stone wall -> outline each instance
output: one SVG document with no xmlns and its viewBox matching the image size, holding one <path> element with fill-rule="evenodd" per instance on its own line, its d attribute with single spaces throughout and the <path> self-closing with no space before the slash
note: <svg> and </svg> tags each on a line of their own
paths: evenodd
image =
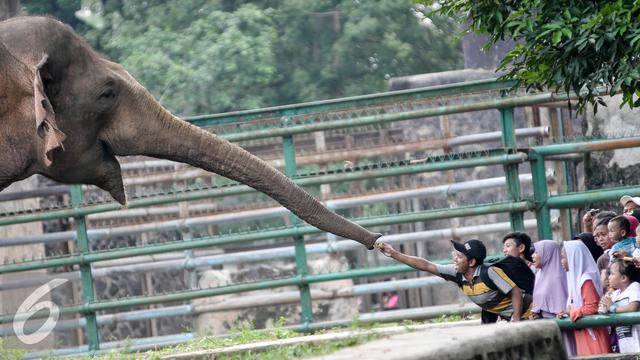
<svg viewBox="0 0 640 360">
<path fill-rule="evenodd" d="M 201 334 L 221 334 L 228 333 L 231 329 L 241 327 L 245 321 L 251 324 L 256 328 L 270 328 L 283 316 L 286 320 L 286 325 L 301 324 L 299 300 L 294 303 L 277 305 L 248 307 L 236 310 L 227 310 L 204 313 L 197 315 L 197 331 Z M 220 270 L 208 270 L 203 273 L 200 279 L 200 288 L 216 287 L 231 284 L 239 284 L 294 276 L 296 271 L 294 263 L 270 262 L 235 267 L 226 267 Z M 341 298 L 330 301 L 322 300 L 312 300 L 313 322 L 343 319 L 350 319 L 358 314 L 358 300 L 354 298 Z M 193 305 L 198 307 L 232 302 L 236 299 L 274 295 L 297 290 L 297 286 L 277 288 L 218 296 L 194 300 Z M 348 270 L 345 257 L 337 255 L 323 255 L 308 260 L 309 273 L 315 274 L 319 273 L 344 271 Z M 333 292 L 351 288 L 354 283 L 350 280 L 340 280 L 315 284 L 310 285 L 311 290 L 322 290 L 328 292 Z"/>
<path fill-rule="evenodd" d="M 599 189 L 617 186 L 636 185 L 640 176 L 640 148 L 631 148 L 592 153 L 585 156 L 585 177 L 584 181 L 586 189 Z M 608 107 L 599 106 L 596 115 L 590 108 L 586 110 L 587 117 L 584 126 L 585 134 L 589 135 L 609 137 L 636 135 L 640 134 L 640 109 L 631 110 L 626 106 L 620 109 L 621 95 L 603 98 Z M 596 206 L 620 211 L 621 207 L 616 201 L 604 204 L 593 204 Z M 640 195 L 640 191 L 632 195 Z"/>
</svg>

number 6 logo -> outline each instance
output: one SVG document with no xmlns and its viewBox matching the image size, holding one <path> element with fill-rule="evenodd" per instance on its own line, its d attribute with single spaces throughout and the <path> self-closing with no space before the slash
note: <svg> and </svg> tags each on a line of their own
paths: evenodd
<svg viewBox="0 0 640 360">
<path fill-rule="evenodd" d="M 54 279 L 36 289 L 33 293 L 26 298 L 17 310 L 17 313 L 26 312 L 32 312 L 28 317 L 22 320 L 16 320 L 17 314 L 14 316 L 13 329 L 19 340 L 26 344 L 31 345 L 36 344 L 49 335 L 55 326 L 58 320 L 60 312 L 58 306 L 54 303 L 47 300 L 35 303 L 41 298 L 50 292 L 55 288 L 67 282 L 67 279 Z M 24 327 L 26 320 L 38 311 L 47 308 L 50 310 L 49 316 L 43 325 L 36 331 L 28 335 L 24 334 Z"/>
</svg>

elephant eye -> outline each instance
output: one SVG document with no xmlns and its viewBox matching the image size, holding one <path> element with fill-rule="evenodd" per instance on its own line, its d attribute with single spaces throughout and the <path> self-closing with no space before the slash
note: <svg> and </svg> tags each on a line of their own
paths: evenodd
<svg viewBox="0 0 640 360">
<path fill-rule="evenodd" d="M 116 94 L 115 90 L 112 88 L 108 88 L 110 89 L 107 89 L 100 94 L 100 98 L 103 99 L 111 99 L 115 98 Z"/>
</svg>

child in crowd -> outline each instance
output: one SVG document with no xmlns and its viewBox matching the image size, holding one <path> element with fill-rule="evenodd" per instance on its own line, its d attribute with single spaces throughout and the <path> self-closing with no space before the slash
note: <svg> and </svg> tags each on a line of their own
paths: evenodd
<svg viewBox="0 0 640 360">
<path fill-rule="evenodd" d="M 625 216 L 621 215 L 615 217 L 609 221 L 608 225 L 609 235 L 610 238 L 614 243 L 609 253 L 610 262 L 614 261 L 616 257 L 620 257 L 631 256 L 636 248 L 636 239 L 629 236 L 630 232 L 630 222 Z"/>
<path fill-rule="evenodd" d="M 532 305 L 532 319 L 543 318 L 543 319 L 554 318 L 565 309 L 568 295 L 566 276 L 563 270 L 561 260 L 561 246 L 553 240 L 543 240 L 534 244 L 533 263 L 538 270 L 536 274 Z M 573 331 L 562 331 L 563 339 L 566 351 L 568 356 L 575 356 L 575 343 Z"/>
<path fill-rule="evenodd" d="M 621 260 L 617 260 L 610 265 L 609 285 L 615 289 L 610 296 L 603 296 L 601 304 L 611 313 L 634 312 L 640 310 L 640 284 L 634 280 L 635 276 L 635 269 L 631 263 Z M 635 325 L 631 326 L 625 325 L 623 326 L 616 326 L 615 329 L 617 340 L 617 350 L 621 353 L 636 353 L 640 352 L 640 325 Z"/>
<path fill-rule="evenodd" d="M 583 316 L 597 313 L 600 299 L 602 295 L 602 286 L 596 264 L 586 246 L 580 241 L 566 241 L 561 252 L 562 266 L 567 275 L 568 296 L 566 310 L 559 312 L 559 317 L 569 316 L 573 322 Z M 577 356 L 602 354 L 610 352 L 609 339 L 606 327 L 593 327 L 574 331 L 576 344 L 576 352 Z"/>
<path fill-rule="evenodd" d="M 531 254 L 531 239 L 526 233 L 520 232 L 511 232 L 504 236 L 502 241 L 503 245 L 503 254 L 506 256 L 511 256 L 518 257 L 522 259 L 531 267 L 533 267 L 532 259 Z"/>
</svg>

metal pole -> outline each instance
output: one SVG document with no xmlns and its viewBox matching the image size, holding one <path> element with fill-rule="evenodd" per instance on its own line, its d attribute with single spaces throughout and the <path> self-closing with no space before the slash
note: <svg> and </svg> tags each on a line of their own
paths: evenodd
<svg viewBox="0 0 640 360">
<path fill-rule="evenodd" d="M 307 186 L 338 182 L 361 180 L 370 178 L 413 174 L 434 171 L 439 171 L 471 167 L 501 164 L 526 161 L 528 155 L 521 153 L 506 155 L 499 151 L 487 151 L 484 152 L 449 155 L 445 157 L 431 157 L 408 163 L 401 163 L 383 164 L 383 166 L 374 165 L 361 171 L 345 172 L 318 176 L 297 178 L 293 181 L 300 186 Z M 156 205 L 224 196 L 230 196 L 254 192 L 248 185 L 238 185 L 184 193 L 174 193 L 151 198 L 131 200 L 128 204 L 128 208 L 138 208 Z M 79 208 L 53 211 L 41 214 L 34 214 L 30 213 L 10 216 L 0 216 L 0 226 L 28 222 L 58 219 L 103 212 L 118 210 L 122 207 L 114 202 L 109 204 L 88 206 Z"/>
<path fill-rule="evenodd" d="M 500 109 L 502 133 L 502 145 L 506 154 L 517 153 L 517 143 L 513 125 L 514 109 L 511 107 Z M 507 189 L 509 200 L 516 202 L 520 201 L 521 197 L 519 178 L 519 172 L 518 168 L 519 164 L 515 163 L 516 164 L 505 164 L 503 167 L 507 183 Z M 524 217 L 523 212 L 511 212 L 509 215 L 512 228 L 513 231 L 520 231 L 524 230 Z"/>
<path fill-rule="evenodd" d="M 286 237 L 321 233 L 322 231 L 312 226 L 305 226 L 284 228 L 202 238 L 195 240 L 154 244 L 143 247 L 128 247 L 111 250 L 96 251 L 83 255 L 67 255 L 59 257 L 35 260 L 12 264 L 5 264 L 0 266 L 0 274 L 5 273 L 40 269 L 59 266 L 64 266 L 124 258 L 134 256 L 147 255 L 229 244 L 241 242 L 269 239 L 276 237 Z M 509 202 L 422 211 L 405 214 L 398 214 L 353 220 L 359 224 L 366 227 L 370 226 L 391 225 L 410 222 L 426 221 L 438 219 L 446 219 L 463 216 L 474 216 L 514 211 L 524 211 L 532 209 L 534 205 L 527 201 L 516 202 Z"/>
<path fill-rule="evenodd" d="M 307 258 L 303 235 L 294 235 L 295 260 L 297 273 L 299 277 L 303 279 L 308 275 Z M 313 319 L 311 297 L 310 289 L 308 283 L 303 282 L 298 285 L 300 293 L 301 317 L 303 326 L 307 326 L 311 323 Z M 285 166 L 285 175 L 291 178 L 296 175 L 295 143 L 292 136 L 283 136 L 283 146 Z M 294 227 L 298 227 L 300 221 L 297 216 L 290 214 L 291 221 Z M 286 126 L 287 119 L 283 117 L 283 124 Z"/>
<path fill-rule="evenodd" d="M 117 265 L 112 265 L 108 267 L 97 267 L 93 264 L 92 274 L 94 278 L 123 274 L 147 272 L 206 268 L 241 262 L 246 263 L 295 257 L 295 250 L 292 246 L 240 252 L 201 256 L 187 261 L 177 259 L 150 261 Z M 425 242 L 491 233 L 503 233 L 510 230 L 510 222 L 489 224 L 451 229 L 438 229 L 409 233 L 404 233 L 385 236 L 385 242 L 391 244 L 411 242 Z M 79 279 L 79 271 L 36 276 L 25 279 L 16 280 L 0 284 L 0 291 L 42 285 L 55 278 L 65 278 L 73 281 Z M 307 244 L 305 248 L 307 254 L 318 254 L 334 252 L 342 252 L 359 250 L 362 245 L 350 240 L 341 240 L 331 244 L 325 242 L 313 244 Z M 536 219 L 525 220 L 525 230 L 532 230 L 536 228 Z"/>
<path fill-rule="evenodd" d="M 516 83 L 512 81 L 500 81 L 493 78 L 480 80 L 433 86 L 421 88 L 371 94 L 342 98 L 264 108 L 217 114 L 186 117 L 184 119 L 198 126 L 204 126 L 219 125 L 229 123 L 247 122 L 259 118 L 276 118 L 286 115 L 300 115 L 317 112 L 332 111 L 351 108 L 355 106 L 369 106 L 375 104 L 397 102 L 403 100 L 458 95 L 465 92 L 471 93 L 485 91 L 508 90 Z"/>
<path fill-rule="evenodd" d="M 555 155 L 574 153 L 581 153 L 603 151 L 635 147 L 640 147 L 640 136 L 632 136 L 616 139 L 610 139 L 586 141 L 580 142 L 554 144 L 537 146 L 531 147 L 535 152 L 541 156 L 545 157 Z"/>
<path fill-rule="evenodd" d="M 313 132 L 370 125 L 379 125 L 385 123 L 450 114 L 513 107 L 518 107 L 538 104 L 556 100 L 576 98 L 575 94 L 540 93 L 532 95 L 518 96 L 509 98 L 478 101 L 470 101 L 460 104 L 437 106 L 425 109 L 396 113 L 361 116 L 331 121 L 327 121 L 279 128 L 259 129 L 237 133 L 219 134 L 230 142 L 244 141 Z"/>
<path fill-rule="evenodd" d="M 563 161 L 555 164 L 556 178 L 557 176 L 556 183 L 557 193 L 565 192 L 565 193 L 574 191 L 571 188 L 570 163 L 569 161 Z M 559 221 L 562 238 L 567 239 L 572 239 L 572 232 L 571 209 L 560 209 L 560 221 Z M 563 116 L 563 109 L 559 107 L 555 109 L 550 109 L 550 115 L 556 115 L 551 117 L 551 120 L 556 120 L 555 124 L 559 138 L 559 142 L 564 143 L 567 135 L 565 132 L 565 124 Z"/>
<path fill-rule="evenodd" d="M 636 196 L 640 195 L 640 186 L 632 186 L 628 187 L 616 188 L 608 189 L 587 191 L 550 196 L 547 201 L 547 205 L 551 208 L 563 209 L 566 208 L 593 203 L 612 201 L 618 201 L 622 196 L 627 195 Z"/>
<path fill-rule="evenodd" d="M 538 236 L 540 240 L 547 239 L 553 239 L 549 205 L 547 204 L 548 196 L 548 189 L 546 179 L 546 171 L 544 157 L 541 156 L 533 150 L 529 152 L 529 157 L 531 165 L 531 170 L 533 178 L 533 185 L 535 208 L 536 217 L 538 228 Z"/>
<path fill-rule="evenodd" d="M 303 283 L 307 284 L 372 276 L 380 276 L 414 271 L 416 270 L 404 264 L 371 268 L 357 269 L 334 273 L 316 274 L 309 274 L 305 279 L 298 275 L 291 277 L 251 283 L 236 284 L 204 289 L 182 291 L 165 294 L 142 297 L 133 297 L 124 299 L 108 300 L 87 304 L 64 307 L 59 308 L 60 314 L 70 314 L 91 311 L 95 312 L 149 305 L 167 302 L 186 301 L 199 298 L 217 296 L 235 293 L 289 286 L 298 286 Z M 46 317 L 48 314 L 36 311 L 28 311 L 13 314 L 1 315 L 0 320 L 2 324 L 17 320 L 22 320 Z M 450 263 L 450 259 L 433 261 L 439 263 Z"/>
<path fill-rule="evenodd" d="M 86 322 L 85 330 L 90 352 L 99 350 L 100 346 L 98 327 L 95 312 L 87 309 L 86 311 L 80 311 L 85 314 Z M 83 301 L 85 306 L 87 306 L 94 301 L 94 289 L 90 263 L 80 263 L 80 272 Z M 77 234 L 77 246 L 81 257 L 86 254 L 90 253 L 90 248 L 87 234 L 86 221 L 84 216 L 74 217 Z M 80 185 L 72 185 L 70 191 L 71 204 L 75 208 L 79 207 L 82 203 L 82 189 Z"/>
<path fill-rule="evenodd" d="M 227 223 L 287 215 L 288 211 L 284 206 L 219 214 L 194 218 L 156 222 L 147 224 L 117 227 L 105 229 L 91 229 L 87 231 L 90 241 L 112 237 L 143 233 L 144 232 L 163 231 L 180 229 L 182 231 L 196 227 L 222 223 Z M 395 201 L 406 199 L 424 198 L 428 196 L 456 194 L 465 191 L 472 191 L 497 187 L 505 185 L 505 177 L 497 177 L 435 186 L 358 196 L 341 199 L 328 200 L 324 202 L 327 207 L 333 210 L 384 202 Z M 7 246 L 21 245 L 31 243 L 42 243 L 68 241 L 75 240 L 76 231 L 66 231 L 35 235 L 5 238 L 0 238 L 0 247 Z M 531 174 L 520 174 L 520 182 L 531 183 Z M 199 205 L 213 206 L 206 204 L 197 204 L 189 208 L 195 208 Z M 145 216 L 141 214 L 137 216 Z"/>
</svg>

